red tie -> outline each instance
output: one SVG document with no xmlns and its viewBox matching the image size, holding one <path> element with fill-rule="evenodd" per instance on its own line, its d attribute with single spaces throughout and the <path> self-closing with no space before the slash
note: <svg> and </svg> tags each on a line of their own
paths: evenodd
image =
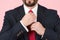
<svg viewBox="0 0 60 40">
<path fill-rule="evenodd" d="M 28 39 L 31 40 L 35 40 L 35 32 L 33 31 L 29 31 L 28 34 Z M 28 11 L 33 13 L 33 11 L 31 10 Z"/>
</svg>

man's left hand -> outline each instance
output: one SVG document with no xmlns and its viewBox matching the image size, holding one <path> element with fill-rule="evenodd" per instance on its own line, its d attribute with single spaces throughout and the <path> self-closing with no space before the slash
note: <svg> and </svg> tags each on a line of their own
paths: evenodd
<svg viewBox="0 0 60 40">
<path fill-rule="evenodd" d="M 32 24 L 31 27 L 31 31 L 34 31 L 38 33 L 36 34 L 43 35 L 44 35 L 45 29 L 41 23 L 40 22 L 36 22 Z"/>
</svg>

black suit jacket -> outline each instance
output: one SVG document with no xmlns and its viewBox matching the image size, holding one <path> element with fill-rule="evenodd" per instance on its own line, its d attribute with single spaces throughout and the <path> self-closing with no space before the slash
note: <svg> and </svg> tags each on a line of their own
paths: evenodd
<svg viewBox="0 0 60 40">
<path fill-rule="evenodd" d="M 12 10 L 6 12 L 4 19 L 4 22 L 3 27 L 0 33 L 0 40 L 28 40 L 28 37 L 27 32 L 20 22 L 20 21 L 25 14 L 24 10 L 23 5 L 21 6 L 16 8 Z M 48 9 L 40 5 L 38 5 L 37 16 L 37 21 L 41 22 L 41 23 L 46 29 L 42 39 L 41 39 L 41 35 L 38 35 L 36 32 L 36 40 L 46 40 L 46 39 L 49 40 L 60 40 L 60 20 L 57 14 L 57 11 L 55 10 Z"/>
</svg>

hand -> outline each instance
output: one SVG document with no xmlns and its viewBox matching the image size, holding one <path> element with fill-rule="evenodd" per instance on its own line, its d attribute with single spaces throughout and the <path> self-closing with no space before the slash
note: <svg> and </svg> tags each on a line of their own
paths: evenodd
<svg viewBox="0 0 60 40">
<path fill-rule="evenodd" d="M 36 18 L 35 14 L 30 12 L 31 13 L 26 14 L 22 19 L 21 21 L 22 21 L 25 26 L 27 26 L 33 23 L 33 21 L 34 23 Z"/>
<path fill-rule="evenodd" d="M 40 22 L 36 22 L 32 24 L 31 27 L 31 31 L 34 31 L 38 33 L 36 34 L 43 35 L 44 35 L 45 29 Z"/>
</svg>

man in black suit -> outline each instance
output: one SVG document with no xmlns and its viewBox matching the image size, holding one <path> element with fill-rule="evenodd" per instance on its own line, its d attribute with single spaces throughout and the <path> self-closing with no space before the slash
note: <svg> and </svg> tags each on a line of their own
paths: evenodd
<svg viewBox="0 0 60 40">
<path fill-rule="evenodd" d="M 60 19 L 57 14 L 57 11 L 56 10 L 48 9 L 42 6 L 37 3 L 39 1 L 37 0 L 22 0 L 24 4 L 23 5 L 12 10 L 6 12 L 4 19 L 4 22 L 3 27 L 0 33 L 0 40 L 54 40 L 60 40 Z M 32 37 L 31 35 L 32 33 L 31 34 L 28 33 L 32 32 L 33 32 L 33 34 L 33 35 Z M 30 37 L 28 36 L 30 35 Z M 31 38 L 31 37 L 33 38 L 31 39 Z"/>
</svg>

